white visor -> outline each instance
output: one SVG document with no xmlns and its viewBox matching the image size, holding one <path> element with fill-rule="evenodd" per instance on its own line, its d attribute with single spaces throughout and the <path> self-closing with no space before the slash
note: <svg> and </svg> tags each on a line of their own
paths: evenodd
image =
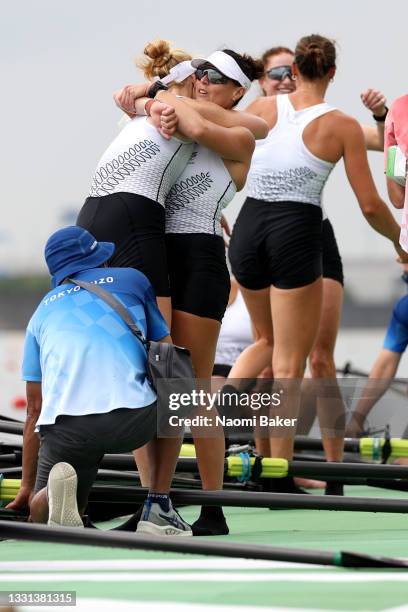
<svg viewBox="0 0 408 612">
<path fill-rule="evenodd" d="M 238 82 L 247 90 L 251 87 L 251 82 L 250 80 L 241 69 L 237 62 L 228 54 L 221 51 L 216 51 L 207 58 L 200 58 L 192 60 L 191 65 L 197 68 L 204 63 L 210 63 L 224 75 Z"/>
<path fill-rule="evenodd" d="M 173 82 L 180 83 L 190 76 L 195 73 L 195 67 L 193 67 L 191 61 L 183 61 L 178 64 L 171 69 L 168 75 L 160 79 L 161 82 L 166 85 Z"/>
</svg>

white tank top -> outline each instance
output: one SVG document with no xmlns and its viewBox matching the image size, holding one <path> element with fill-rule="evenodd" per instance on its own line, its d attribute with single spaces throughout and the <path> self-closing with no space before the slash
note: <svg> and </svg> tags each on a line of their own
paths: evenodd
<svg viewBox="0 0 408 612">
<path fill-rule="evenodd" d="M 220 223 L 222 210 L 229 204 L 236 192 L 236 187 L 221 158 L 209 149 L 196 144 L 190 160 L 170 190 L 165 202 L 166 214 L 166 233 L 202 233 L 222 236 L 222 229 Z"/>
<path fill-rule="evenodd" d="M 325 102 L 297 111 L 293 107 L 287 94 L 276 96 L 277 106 L 277 122 L 265 139 L 257 141 L 247 182 L 248 196 L 261 200 L 272 201 L 291 201 L 321 205 L 321 193 L 329 175 L 335 164 L 321 159 L 312 154 L 305 145 L 303 139 L 304 129 L 315 119 L 336 109 Z"/>
<path fill-rule="evenodd" d="M 102 156 L 97 166 L 93 179 L 89 195 L 93 197 L 104 196 L 119 192 L 126 192 L 141 195 L 160 203 L 164 206 L 165 199 L 176 178 L 180 175 L 192 153 L 193 144 L 185 144 L 174 138 L 167 140 L 161 136 L 154 126 L 147 122 L 147 117 L 137 117 L 127 123 Z"/>
<path fill-rule="evenodd" d="M 240 354 L 246 347 L 253 343 L 253 337 L 250 317 L 240 291 L 239 290 L 234 301 L 226 310 L 222 323 L 216 350 L 215 363 L 229 365 L 233 365 Z"/>
</svg>

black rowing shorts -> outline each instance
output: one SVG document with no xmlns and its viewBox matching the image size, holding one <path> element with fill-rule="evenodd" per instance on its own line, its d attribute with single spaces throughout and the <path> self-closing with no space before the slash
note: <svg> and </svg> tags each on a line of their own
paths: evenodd
<svg viewBox="0 0 408 612">
<path fill-rule="evenodd" d="M 313 282 L 322 275 L 322 212 L 320 207 L 312 204 L 293 202 L 268 202 L 251 198 L 247 198 L 239 214 L 233 229 L 229 250 L 229 255 L 233 274 L 243 287 L 254 290 L 264 289 L 272 285 L 282 289 L 290 289 L 305 286 Z"/>
<path fill-rule="evenodd" d="M 227 378 L 232 368 L 232 366 L 227 364 L 221 364 L 215 363 L 213 367 L 212 377 L 213 376 L 222 377 Z"/>
<path fill-rule="evenodd" d="M 333 229 L 332 225 L 329 219 L 324 219 L 322 225 L 322 254 L 323 274 L 323 278 L 328 278 L 336 281 L 343 285 L 344 285 L 344 278 L 342 261 Z"/>
<path fill-rule="evenodd" d="M 151 283 L 156 295 L 160 297 L 166 297 L 170 295 L 165 242 L 165 212 L 163 206 L 158 203 L 143 196 L 122 192 L 99 197 L 87 197 L 78 217 L 76 224 L 86 229 L 99 241 L 113 242 L 117 248 L 109 262 L 110 267 L 132 267 L 144 273 Z"/>
<path fill-rule="evenodd" d="M 221 322 L 228 303 L 230 288 L 230 278 L 226 262 L 224 241 L 222 237 L 208 234 L 166 234 L 166 242 L 172 302 L 173 309 L 216 320 Z"/>
<path fill-rule="evenodd" d="M 53 425 L 40 425 L 40 434 L 41 444 L 39 454 L 35 487 L 35 493 L 47 485 L 49 473 L 53 466 L 59 462 L 67 462 L 73 466 L 78 476 L 78 484 L 77 495 L 78 507 L 81 511 L 85 509 L 91 487 L 96 477 L 99 465 L 105 453 L 122 453 L 131 451 L 144 445 L 156 436 L 157 426 L 156 403 L 144 408 L 120 408 L 104 414 L 94 414 L 79 416 L 59 415 Z"/>
</svg>

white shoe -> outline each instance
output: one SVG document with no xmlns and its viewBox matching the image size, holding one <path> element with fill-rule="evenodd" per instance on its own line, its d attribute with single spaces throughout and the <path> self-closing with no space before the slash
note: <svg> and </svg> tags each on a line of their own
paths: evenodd
<svg viewBox="0 0 408 612">
<path fill-rule="evenodd" d="M 161 536 L 192 536 L 193 534 L 190 525 L 186 523 L 172 506 L 171 504 L 168 512 L 163 511 L 159 504 L 146 501 L 143 508 L 141 520 L 139 522 L 136 531 L 138 533 L 142 533 Z"/>
<path fill-rule="evenodd" d="M 57 526 L 84 527 L 77 505 L 77 475 L 74 468 L 69 463 L 61 462 L 54 465 L 49 474 L 47 490 L 49 509 L 48 525 Z"/>
</svg>

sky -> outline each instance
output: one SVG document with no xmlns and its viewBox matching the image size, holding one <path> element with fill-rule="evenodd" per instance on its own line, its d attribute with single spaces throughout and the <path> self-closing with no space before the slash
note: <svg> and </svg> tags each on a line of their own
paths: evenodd
<svg viewBox="0 0 408 612">
<path fill-rule="evenodd" d="M 396 0 L 388 7 L 378 0 L 331 0 L 251 1 L 208 0 L 203 4 L 180 0 L 122 0 L 118 2 L 103 0 L 12 0 L 2 0 L 0 25 L 1 109 L 1 162 L 0 275 L 44 271 L 43 246 L 49 234 L 61 226 L 72 224 L 88 193 L 91 177 L 99 157 L 116 134 L 120 113 L 112 101 L 112 93 L 123 85 L 141 79 L 132 60 L 141 53 L 146 42 L 158 37 L 170 39 L 175 45 L 198 55 L 226 47 L 258 56 L 267 48 L 279 44 L 294 47 L 298 38 L 306 34 L 319 33 L 335 39 L 338 44 L 338 69 L 335 81 L 328 91 L 327 101 L 365 123 L 371 123 L 371 114 L 361 105 L 359 93 L 369 87 L 381 88 L 389 102 L 404 93 L 406 23 L 408 10 L 406 0 Z M 346 260 L 393 260 L 392 244 L 374 233 L 364 219 L 345 177 L 341 161 L 330 177 L 324 196 L 325 207 L 334 226 L 342 254 Z M 382 154 L 370 153 L 369 159 L 379 192 L 386 197 Z M 233 223 L 244 197 L 241 193 L 226 212 Z M 247 101 L 258 93 L 254 86 Z"/>
</svg>

